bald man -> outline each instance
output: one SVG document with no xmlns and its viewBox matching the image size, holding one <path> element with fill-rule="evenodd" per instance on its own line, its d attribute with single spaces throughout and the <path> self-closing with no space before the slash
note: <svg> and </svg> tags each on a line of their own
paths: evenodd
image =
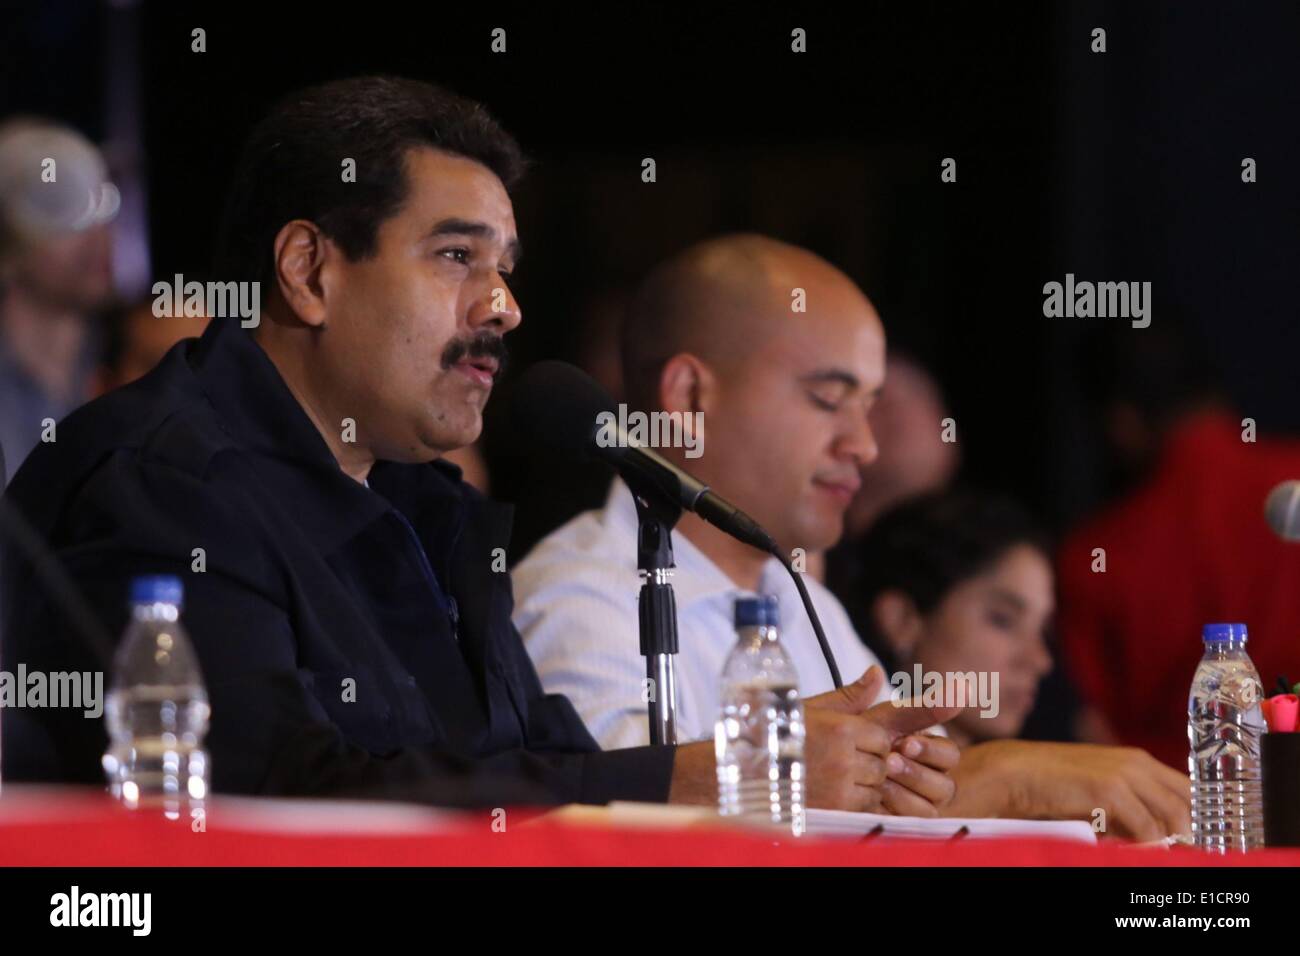
<svg viewBox="0 0 1300 956">
<path fill-rule="evenodd" d="M 622 358 L 629 402 L 635 410 L 680 413 L 683 423 L 704 423 L 683 447 L 658 449 L 759 521 L 788 554 L 810 554 L 831 547 L 843 532 L 844 516 L 878 450 L 868 417 L 885 376 L 885 336 L 875 308 L 849 278 L 811 252 L 759 236 L 737 234 L 697 244 L 655 269 L 636 294 L 625 328 Z M 515 570 L 516 622 L 546 690 L 567 695 L 603 746 L 635 746 L 648 740 L 637 617 L 636 518 L 630 492 L 615 480 L 604 509 L 581 515 L 542 541 Z M 1004 741 L 967 748 L 955 769 L 945 762 L 950 742 L 915 733 L 906 742 L 916 753 L 880 786 L 881 807 L 894 812 L 935 813 L 919 798 L 936 770 L 951 768 L 958 796 L 944 811 L 956 815 L 1106 819 L 1111 831 L 1149 840 L 1187 829 L 1188 782 L 1139 751 Z M 735 639 L 730 616 L 733 597 L 739 591 L 775 592 L 781 600 L 783 645 L 793 657 L 804 697 L 829 691 L 832 681 L 793 585 L 779 562 L 687 514 L 674 535 L 680 653 L 677 657 L 679 739 L 710 737 L 717 711 L 720 669 Z M 805 580 L 842 673 L 855 675 L 874 664 L 833 595 L 808 575 Z"/>
<path fill-rule="evenodd" d="M 839 537 L 844 510 L 858 489 L 860 466 L 876 457 L 875 444 L 863 414 L 884 382 L 884 333 L 871 302 L 833 267 L 809 253 L 751 235 L 705 243 L 662 266 L 651 275 L 634 301 L 624 335 L 624 381 L 632 407 L 682 413 L 689 426 L 702 411 L 705 430 L 664 452 L 758 516 L 782 547 L 821 550 Z M 636 515 L 627 486 L 615 481 L 604 511 L 582 515 L 540 543 L 514 573 L 518 625 L 547 690 L 568 696 L 604 748 L 641 745 L 648 741 L 637 625 Z M 730 606 L 737 590 L 777 593 L 783 608 L 784 641 L 804 685 L 831 692 L 831 679 L 789 577 L 776 560 L 738 543 L 688 513 L 677 526 L 675 587 L 681 647 L 678 728 L 682 742 L 709 737 L 716 714 L 718 675 L 734 640 Z M 956 750 L 946 739 L 914 734 L 899 738 L 889 774 L 858 808 L 933 816 L 944 803 Z M 877 662 L 856 638 L 842 607 L 812 578 L 807 581 L 844 676 L 864 674 Z M 883 712 L 893 711 L 878 666 L 865 679 Z M 790 307 L 795 287 L 818 305 L 816 323 Z M 690 449 L 702 449 L 702 458 L 685 458 Z"/>
</svg>

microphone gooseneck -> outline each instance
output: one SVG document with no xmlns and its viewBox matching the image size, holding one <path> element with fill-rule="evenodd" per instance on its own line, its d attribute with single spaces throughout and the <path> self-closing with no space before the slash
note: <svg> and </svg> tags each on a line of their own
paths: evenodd
<svg viewBox="0 0 1300 956">
<path fill-rule="evenodd" d="M 843 682 L 837 663 L 814 606 L 807 588 L 802 578 L 802 573 L 794 569 L 791 561 L 773 547 L 770 552 L 778 559 L 792 577 L 813 628 L 822 653 L 831 675 L 834 686 L 837 690 L 842 688 Z"/>
</svg>

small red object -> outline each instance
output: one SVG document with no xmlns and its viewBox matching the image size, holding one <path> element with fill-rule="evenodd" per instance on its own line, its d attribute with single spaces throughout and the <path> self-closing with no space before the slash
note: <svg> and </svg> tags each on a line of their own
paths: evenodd
<svg viewBox="0 0 1300 956">
<path fill-rule="evenodd" d="M 1272 699 L 1267 697 L 1261 698 L 1261 709 L 1268 728 L 1269 732 L 1277 732 L 1274 723 L 1272 711 Z"/>
<path fill-rule="evenodd" d="M 1296 732 L 1297 715 L 1300 711 L 1300 699 L 1294 694 L 1283 694 L 1271 698 L 1271 711 L 1273 716 L 1274 732 L 1287 733 Z"/>
</svg>

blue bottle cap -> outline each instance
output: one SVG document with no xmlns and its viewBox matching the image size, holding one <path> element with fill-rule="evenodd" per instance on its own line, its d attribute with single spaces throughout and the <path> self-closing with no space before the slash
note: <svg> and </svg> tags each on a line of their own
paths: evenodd
<svg viewBox="0 0 1300 956">
<path fill-rule="evenodd" d="M 1233 642 L 1244 643 L 1247 639 L 1247 626 L 1243 623 L 1213 623 L 1203 625 L 1202 632 L 1202 641 L 1208 643 L 1215 642 Z"/>
<path fill-rule="evenodd" d="M 779 606 L 777 597 L 773 595 L 758 595 L 737 597 L 734 606 L 734 626 L 737 628 L 759 626 L 779 627 Z"/>
<path fill-rule="evenodd" d="M 183 602 L 183 586 L 179 577 L 167 575 L 140 576 L 132 580 L 130 591 L 130 603 L 135 604 L 172 604 L 180 607 Z"/>
</svg>

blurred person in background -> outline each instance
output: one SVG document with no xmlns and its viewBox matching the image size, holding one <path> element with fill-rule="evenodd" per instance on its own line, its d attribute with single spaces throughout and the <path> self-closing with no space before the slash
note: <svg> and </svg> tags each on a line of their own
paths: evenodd
<svg viewBox="0 0 1300 956">
<path fill-rule="evenodd" d="M 200 337 L 210 320 L 204 316 L 155 316 L 151 299 L 130 308 L 113 310 L 106 314 L 103 352 L 94 387 L 95 396 L 125 385 L 142 377 L 160 362 L 173 345 L 185 339 Z"/>
<path fill-rule="evenodd" d="M 1018 737 L 1052 663 L 1047 639 L 1055 608 L 1051 549 L 1025 512 L 1010 500 L 962 492 L 944 491 L 911 499 L 882 514 L 858 543 L 861 564 L 846 604 L 860 638 L 891 671 L 911 671 L 918 663 L 925 672 L 955 673 L 980 672 L 1000 674 L 998 714 L 982 717 L 976 708 L 969 708 L 948 724 L 949 734 L 960 743 Z"/>
<path fill-rule="evenodd" d="M 940 386 L 927 369 L 905 353 L 891 353 L 888 360 L 886 379 L 880 396 L 870 413 L 871 426 L 879 444 L 879 456 L 863 473 L 868 476 L 845 515 L 845 535 L 855 538 L 865 533 L 879 516 L 901 501 L 945 487 L 952 479 L 961 463 L 956 441 L 943 441 L 944 421 L 951 416 Z"/>
<path fill-rule="evenodd" d="M 1249 625 L 1248 651 L 1266 685 L 1297 662 L 1294 650 L 1300 627 L 1300 548 L 1277 539 L 1264 520 L 1263 503 L 1275 484 L 1300 476 L 1300 441 L 1256 432 L 1219 392 L 1209 358 L 1179 327 L 1166 322 L 1133 334 L 1101 336 L 1085 354 L 1091 379 L 1102 384 L 1103 430 L 1114 457 L 1122 494 L 1068 535 L 1058 555 L 1061 646 L 1082 694 L 1103 716 L 1110 732 L 1123 742 L 1142 747 L 1173 766 L 1187 767 L 1187 700 L 1193 675 L 1202 654 L 1201 626 L 1212 621 L 1241 621 Z"/>
<path fill-rule="evenodd" d="M 99 345 L 93 318 L 113 297 L 108 224 L 118 209 L 119 197 L 99 151 L 75 130 L 41 119 L 20 117 L 0 125 L 0 440 L 11 475 L 41 439 L 45 420 L 57 421 L 90 397 Z"/>
<path fill-rule="evenodd" d="M 879 448 L 878 458 L 863 469 L 863 482 L 845 515 L 844 536 L 836 547 L 810 564 L 810 568 L 824 567 L 823 579 L 841 596 L 858 573 L 856 541 L 869 530 L 876 517 L 901 501 L 946 487 L 956 473 L 961 460 L 956 442 L 943 440 L 944 420 L 950 416 L 938 383 L 924 367 L 905 353 L 889 354 L 884 386 L 868 417 Z"/>
</svg>

